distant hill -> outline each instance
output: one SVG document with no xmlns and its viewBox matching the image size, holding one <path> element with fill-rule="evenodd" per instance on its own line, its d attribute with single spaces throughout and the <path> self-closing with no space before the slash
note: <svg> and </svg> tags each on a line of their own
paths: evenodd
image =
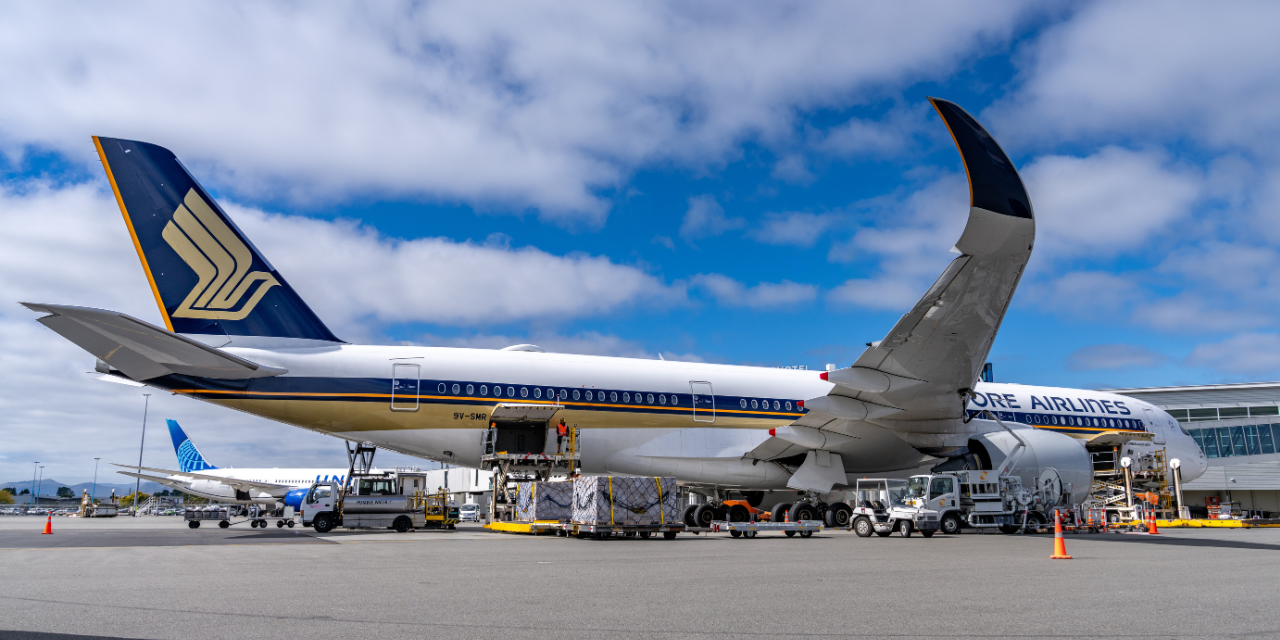
<svg viewBox="0 0 1280 640">
<path fill-rule="evenodd" d="M 44 479 L 39 483 L 41 497 L 56 497 L 56 492 L 59 487 L 66 486 L 72 490 L 75 497 L 80 497 L 83 489 L 93 491 L 93 482 L 87 482 L 72 484 L 61 483 L 55 479 Z M 101 498 L 110 495 L 113 488 L 118 496 L 133 494 L 135 483 L 107 483 L 99 481 L 97 485 L 97 496 Z M 30 490 L 34 484 L 31 480 L 0 483 L 0 488 L 13 487 L 17 493 L 25 489 Z M 146 494 L 153 494 L 160 491 L 168 488 L 155 482 L 142 481 L 140 490 Z"/>
</svg>

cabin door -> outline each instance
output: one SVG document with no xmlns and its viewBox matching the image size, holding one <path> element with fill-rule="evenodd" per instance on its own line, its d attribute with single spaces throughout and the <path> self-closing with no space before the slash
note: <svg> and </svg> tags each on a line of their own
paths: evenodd
<svg viewBox="0 0 1280 640">
<path fill-rule="evenodd" d="M 393 365 L 392 378 L 391 411 L 417 411 L 419 407 L 420 364 L 410 364 L 398 363 Z"/>
<path fill-rule="evenodd" d="M 712 383 L 704 381 L 691 381 L 693 416 L 693 421 L 710 423 L 715 421 L 715 407 Z"/>
</svg>

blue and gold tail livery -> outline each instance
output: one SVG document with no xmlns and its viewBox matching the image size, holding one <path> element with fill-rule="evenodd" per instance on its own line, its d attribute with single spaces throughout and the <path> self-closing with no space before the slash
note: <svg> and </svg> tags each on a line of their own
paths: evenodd
<svg viewBox="0 0 1280 640">
<path fill-rule="evenodd" d="M 176 333 L 274 337 L 338 341 L 329 330 L 169 150 L 147 143 L 95 136 L 97 149 L 167 326 Z"/>
<path fill-rule="evenodd" d="M 174 446 L 181 472 L 195 472 L 216 469 L 216 467 L 208 463 L 175 420 L 169 419 L 167 423 Z"/>
</svg>

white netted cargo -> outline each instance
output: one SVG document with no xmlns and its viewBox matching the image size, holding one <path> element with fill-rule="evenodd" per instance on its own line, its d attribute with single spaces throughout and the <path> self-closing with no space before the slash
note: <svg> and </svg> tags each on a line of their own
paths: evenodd
<svg viewBox="0 0 1280 640">
<path fill-rule="evenodd" d="M 517 482 L 516 509 L 515 520 L 522 522 L 547 521 L 566 521 L 570 518 L 573 501 L 573 482 L 561 481 L 563 482 Z"/>
<path fill-rule="evenodd" d="M 573 485 L 574 490 L 572 518 L 573 522 L 581 524 L 658 525 L 680 523 L 678 491 L 674 477 L 595 476 L 575 478 Z"/>
</svg>

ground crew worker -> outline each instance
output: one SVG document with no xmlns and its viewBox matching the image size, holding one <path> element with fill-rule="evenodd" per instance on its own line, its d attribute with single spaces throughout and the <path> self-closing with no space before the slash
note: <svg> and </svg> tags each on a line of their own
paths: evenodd
<svg viewBox="0 0 1280 640">
<path fill-rule="evenodd" d="M 557 453 L 559 454 L 563 453 L 563 442 L 567 434 L 567 426 L 564 420 L 562 418 L 557 426 Z"/>
</svg>

